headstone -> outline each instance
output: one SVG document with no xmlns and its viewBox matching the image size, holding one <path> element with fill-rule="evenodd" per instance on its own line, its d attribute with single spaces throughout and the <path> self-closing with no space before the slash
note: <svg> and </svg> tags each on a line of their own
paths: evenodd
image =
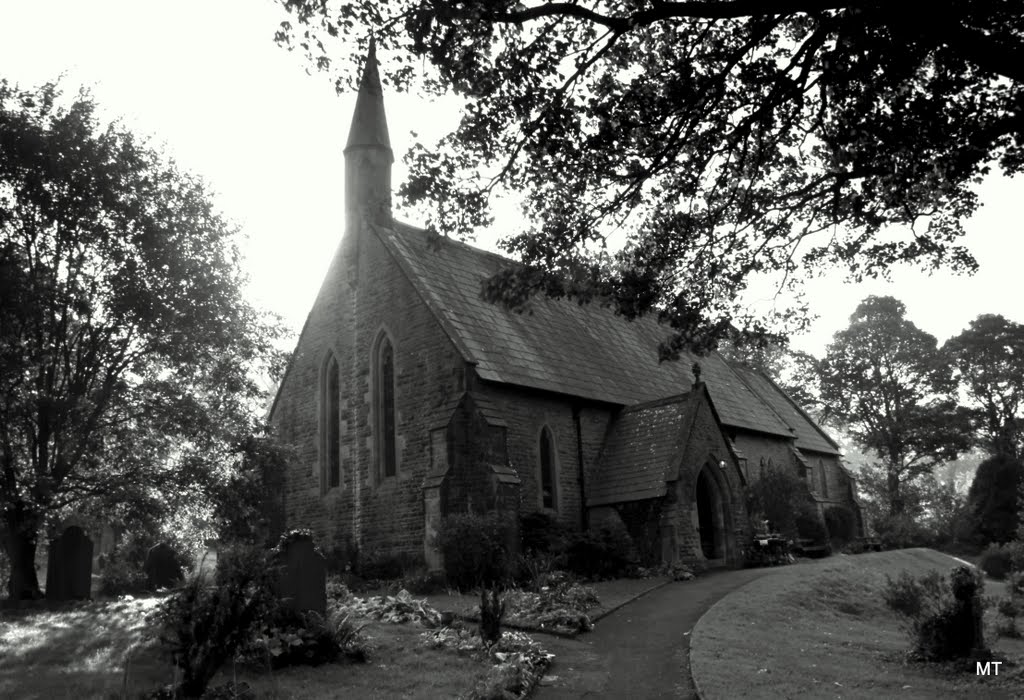
<svg viewBox="0 0 1024 700">
<path fill-rule="evenodd" d="M 90 599 L 91 595 L 93 552 L 93 543 L 80 526 L 70 526 L 59 537 L 50 542 L 46 582 L 46 599 L 57 601 Z"/>
<path fill-rule="evenodd" d="M 171 546 L 164 541 L 155 545 L 149 549 L 143 566 L 147 579 L 147 584 L 150 589 L 154 590 L 173 587 L 184 578 L 179 558 Z"/>
<path fill-rule="evenodd" d="M 218 555 L 216 542 L 207 542 L 207 549 L 200 557 L 196 569 L 197 575 L 210 583 L 214 580 L 217 568 L 217 563 Z"/>
<path fill-rule="evenodd" d="M 280 571 L 278 575 L 278 594 L 284 605 L 297 611 L 312 610 L 324 616 L 326 610 L 326 559 L 315 547 L 312 539 L 303 535 L 287 542 L 279 557 Z"/>
</svg>

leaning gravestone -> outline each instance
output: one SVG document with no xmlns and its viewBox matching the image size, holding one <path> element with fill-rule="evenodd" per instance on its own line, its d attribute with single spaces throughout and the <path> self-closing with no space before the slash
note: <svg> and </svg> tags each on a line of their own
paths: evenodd
<svg viewBox="0 0 1024 700">
<path fill-rule="evenodd" d="M 54 601 L 89 599 L 91 595 L 93 552 L 93 543 L 81 527 L 71 526 L 50 543 L 46 583 L 46 598 Z"/>
<path fill-rule="evenodd" d="M 297 611 L 312 610 L 324 616 L 326 610 L 326 559 L 315 547 L 311 537 L 302 534 L 289 540 L 283 545 L 277 558 L 277 564 L 281 567 L 277 577 L 277 593 L 284 605 Z"/>
<path fill-rule="evenodd" d="M 144 564 L 144 571 L 146 575 L 148 587 L 152 590 L 164 588 L 171 588 L 181 581 L 183 574 L 178 556 L 171 546 L 165 542 L 161 542 L 149 549 Z"/>
</svg>

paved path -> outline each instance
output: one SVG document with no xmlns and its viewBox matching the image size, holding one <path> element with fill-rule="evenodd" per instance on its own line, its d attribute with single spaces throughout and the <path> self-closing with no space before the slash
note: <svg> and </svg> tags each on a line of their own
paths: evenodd
<svg viewBox="0 0 1024 700">
<path fill-rule="evenodd" d="M 689 667 L 689 633 L 703 613 L 726 594 L 759 577 L 772 574 L 777 568 L 759 568 L 711 573 L 692 581 L 671 583 L 640 598 L 597 622 L 594 630 L 575 639 L 565 639 L 536 635 L 556 657 L 545 679 L 534 695 L 538 700 L 589 698 L 615 698 L 643 700 L 650 698 L 696 698 Z"/>
</svg>

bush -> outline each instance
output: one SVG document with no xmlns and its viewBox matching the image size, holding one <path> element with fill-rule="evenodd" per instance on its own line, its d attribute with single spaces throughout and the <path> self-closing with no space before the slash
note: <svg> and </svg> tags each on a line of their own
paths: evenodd
<svg viewBox="0 0 1024 700">
<path fill-rule="evenodd" d="M 1024 476 L 1024 464 L 1009 457 L 1000 455 L 989 458 L 980 464 L 968 493 L 967 501 L 969 511 L 975 524 L 975 534 L 981 544 L 1006 542 L 1012 539 L 1018 524 L 1018 496 L 1020 484 Z"/>
<path fill-rule="evenodd" d="M 1001 580 L 1005 579 L 1012 569 L 1012 553 L 1009 547 L 993 543 L 982 553 L 979 564 L 980 568 L 984 571 L 986 575 L 994 579 Z"/>
<path fill-rule="evenodd" d="M 565 567 L 576 575 L 593 579 L 610 578 L 621 575 L 633 566 L 634 562 L 630 562 L 629 555 L 632 545 L 627 534 L 614 532 L 607 528 L 603 528 L 598 532 L 590 531 L 574 534 L 570 537 L 564 555 Z"/>
<path fill-rule="evenodd" d="M 884 548 L 889 549 L 912 547 L 928 547 L 934 543 L 934 537 L 929 531 L 908 514 L 891 515 L 880 518 L 874 522 L 874 528 L 876 535 Z"/>
<path fill-rule="evenodd" d="M 209 586 L 198 576 L 190 576 L 181 590 L 161 603 L 147 619 L 157 637 L 169 651 L 173 662 L 181 671 L 183 679 L 175 691 L 186 697 L 199 697 L 225 661 L 232 658 L 260 621 L 266 619 L 276 606 L 276 599 L 271 590 L 271 576 L 264 551 L 253 547 L 240 547 L 226 550 L 219 555 L 214 586 Z"/>
<path fill-rule="evenodd" d="M 105 562 L 100 574 L 98 593 L 102 596 L 115 596 L 128 594 L 135 595 L 145 592 L 148 587 L 147 577 L 141 568 L 114 552 Z"/>
<path fill-rule="evenodd" d="M 243 660 L 268 662 L 269 667 L 274 670 L 290 666 L 301 665 L 315 666 L 335 661 L 343 655 L 351 660 L 362 662 L 366 660 L 365 642 L 360 634 L 364 625 L 356 625 L 348 612 L 333 606 L 325 617 L 310 611 L 300 613 L 279 606 L 272 615 L 270 620 L 244 645 L 239 654 Z"/>
<path fill-rule="evenodd" d="M 424 566 L 422 560 L 406 552 L 386 551 L 363 551 L 358 562 L 358 572 L 361 577 L 368 580 L 393 580 L 400 579 L 408 572 Z"/>
<path fill-rule="evenodd" d="M 813 504 L 804 502 L 799 508 L 795 516 L 795 525 L 799 538 L 810 540 L 816 545 L 824 545 L 829 543 L 829 533 L 824 522 L 817 509 Z"/>
<path fill-rule="evenodd" d="M 443 555 L 446 578 L 449 584 L 464 591 L 480 586 L 505 586 L 511 577 L 513 554 L 510 550 L 511 539 L 514 535 L 513 526 L 501 512 L 491 512 L 485 515 L 468 513 L 449 515 L 442 519 L 435 542 Z"/>
<path fill-rule="evenodd" d="M 546 512 L 531 512 L 520 517 L 520 534 L 522 551 L 526 553 L 556 553 L 564 550 L 569 536 L 569 529 L 556 518 Z"/>
<path fill-rule="evenodd" d="M 933 572 L 917 580 L 905 572 L 895 581 L 888 577 L 883 596 L 888 607 L 903 616 L 913 641 L 912 656 L 925 661 L 947 661 L 959 658 L 967 658 L 985 649 L 982 621 L 984 606 L 982 577 L 970 567 L 958 567 L 951 572 L 948 587 L 944 578 Z"/>
<path fill-rule="evenodd" d="M 854 514 L 850 509 L 840 506 L 832 506 L 824 510 L 824 518 L 829 537 L 839 548 L 853 540 L 856 534 L 856 519 Z"/>
<path fill-rule="evenodd" d="M 748 512 L 755 516 L 755 520 L 769 520 L 772 530 L 791 538 L 799 536 L 797 525 L 797 515 L 806 510 L 808 506 L 813 507 L 812 497 L 805 481 L 789 471 L 772 466 L 747 490 Z"/>
</svg>

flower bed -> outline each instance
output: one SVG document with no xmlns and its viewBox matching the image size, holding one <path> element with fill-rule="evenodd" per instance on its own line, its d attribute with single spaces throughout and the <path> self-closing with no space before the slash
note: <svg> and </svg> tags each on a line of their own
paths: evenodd
<svg viewBox="0 0 1024 700">
<path fill-rule="evenodd" d="M 517 626 L 565 634 L 576 634 L 590 630 L 594 626 L 586 612 L 600 603 L 596 593 L 592 588 L 575 583 L 567 583 L 551 588 L 542 588 L 539 593 L 515 590 L 506 592 L 504 596 L 506 607 L 506 621 Z"/>
<path fill-rule="evenodd" d="M 490 661 L 493 665 L 474 687 L 470 697 L 477 699 L 502 698 L 525 698 L 542 677 L 554 656 L 525 633 L 514 631 L 505 631 L 497 643 L 486 648 L 478 634 L 465 629 L 445 627 L 434 631 L 426 632 L 421 636 L 425 645 L 431 648 L 444 648 L 459 654 Z"/>
</svg>

